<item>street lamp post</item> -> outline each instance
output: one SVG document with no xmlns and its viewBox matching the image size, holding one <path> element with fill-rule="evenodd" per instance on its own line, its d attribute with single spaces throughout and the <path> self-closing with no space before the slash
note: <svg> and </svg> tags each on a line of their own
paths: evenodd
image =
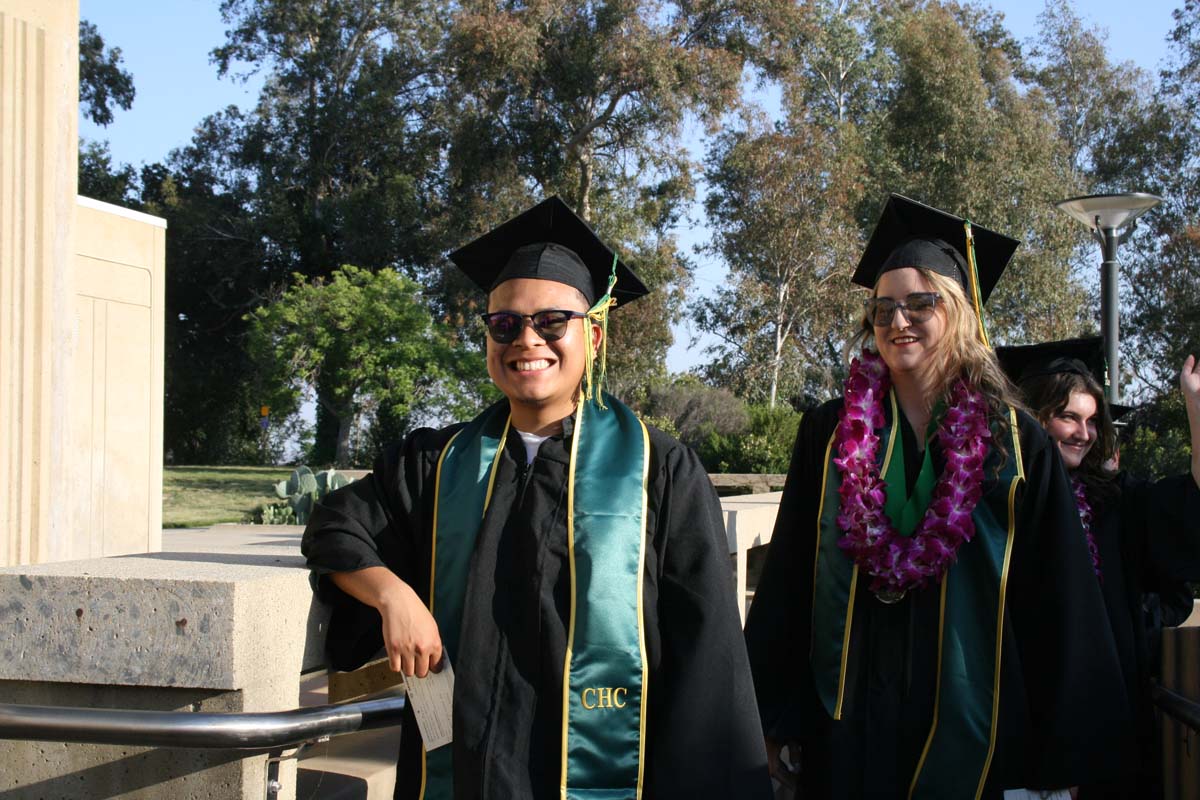
<svg viewBox="0 0 1200 800">
<path fill-rule="evenodd" d="M 1144 193 L 1115 193 L 1082 196 L 1059 201 L 1056 207 L 1080 222 L 1091 231 L 1102 250 L 1101 279 L 1101 328 L 1109 377 L 1106 393 L 1110 403 L 1120 403 L 1119 335 L 1118 272 L 1117 247 L 1126 241 L 1136 227 L 1136 219 L 1162 201 L 1160 197 Z"/>
</svg>

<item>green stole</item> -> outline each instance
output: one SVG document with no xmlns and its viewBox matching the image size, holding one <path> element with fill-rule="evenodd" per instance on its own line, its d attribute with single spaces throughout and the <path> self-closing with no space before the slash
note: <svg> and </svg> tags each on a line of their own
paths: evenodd
<svg viewBox="0 0 1200 800">
<path fill-rule="evenodd" d="M 567 536 L 571 590 L 571 608 L 564 665 L 561 797 L 588 800 L 642 797 L 645 716 L 648 682 L 642 613 L 649 445 L 647 429 L 629 408 L 606 394 L 607 409 L 585 399 L 578 407 L 571 444 L 567 497 Z M 459 634 L 470 560 L 478 530 L 491 499 L 496 470 L 510 426 L 507 400 L 499 402 L 468 424 L 443 448 L 436 475 L 429 603 L 446 649 L 452 656 L 459 652 Z M 423 754 L 422 800 L 449 800 L 453 795 L 452 745 Z"/>
<path fill-rule="evenodd" d="M 908 790 L 909 798 L 965 798 L 981 796 L 995 748 L 1006 590 L 1014 531 L 1014 492 L 1024 477 L 1016 414 L 1010 407 L 1006 458 L 991 489 L 982 496 L 972 515 L 976 530 L 973 539 L 958 549 L 957 558 L 938 587 L 931 586 L 919 591 L 940 591 L 937 674 L 932 726 Z M 826 448 L 814 567 L 813 623 L 810 661 L 819 698 L 833 720 L 842 720 L 858 573 L 857 565 L 836 545 L 842 533 L 838 526 L 840 473 L 834 466 L 836 430 Z M 877 432 L 884 446 L 881 471 L 891 485 L 905 486 L 896 399 L 890 391 L 890 415 L 884 428 Z M 920 506 L 922 513 L 932 489 L 928 476 L 914 488 L 914 495 L 925 494 Z M 910 536 L 914 522 L 911 513 L 902 513 L 896 530 Z M 998 456 L 993 448 L 985 462 L 985 481 L 994 475 Z M 889 516 L 910 503 L 893 498 L 891 490 L 885 508 Z M 879 602 L 867 594 L 865 602 Z"/>
</svg>

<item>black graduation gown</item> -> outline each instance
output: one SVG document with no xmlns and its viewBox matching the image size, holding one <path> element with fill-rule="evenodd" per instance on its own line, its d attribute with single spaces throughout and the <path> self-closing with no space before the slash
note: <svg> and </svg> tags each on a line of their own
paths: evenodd
<svg viewBox="0 0 1200 800">
<path fill-rule="evenodd" d="M 1086 786 L 1083 797 L 1151 797 L 1161 782 L 1160 754 L 1155 745 L 1159 737 L 1150 692 L 1150 650 L 1141 601 L 1145 592 L 1170 592 L 1182 581 L 1200 581 L 1200 491 L 1190 473 L 1150 482 L 1121 472 L 1115 478 L 1107 499 L 1093 502 L 1093 531 L 1101 561 L 1102 591 L 1135 722 L 1138 746 L 1131 752 L 1127 772 L 1118 782 Z"/>
<path fill-rule="evenodd" d="M 843 719 L 834 722 L 818 699 L 810 664 L 815 536 L 826 446 L 837 424 L 840 398 L 806 414 L 800 424 L 772 542 L 746 626 L 746 637 L 764 731 L 778 741 L 800 741 L 804 798 L 905 797 L 932 723 L 937 670 L 939 595 L 936 585 L 911 593 L 894 605 L 883 604 L 870 593 L 867 580 L 858 582 Z M 1118 746 L 1128 715 L 1114 648 L 1065 469 L 1040 426 L 1024 413 L 1018 417 L 1026 480 L 1016 496 L 1016 524 L 1006 603 L 997 741 L 984 796 L 998 796 L 1002 788 L 1049 788 L 1076 785 L 1089 776 L 1103 774 Z M 911 427 L 901 419 L 909 486 L 915 482 L 921 459 Z M 996 486 L 993 453 L 985 464 L 984 499 Z M 944 462 L 934 439 L 933 466 L 939 475 Z"/>
<path fill-rule="evenodd" d="M 561 697 L 570 591 L 566 527 L 566 498 L 570 419 L 565 434 L 545 440 L 531 466 L 518 436 L 510 436 L 498 467 L 493 496 L 472 556 L 461 630 L 461 652 L 449 654 L 455 669 L 454 750 L 455 798 L 558 798 L 561 766 Z M 646 798 L 731 798 L 771 796 L 761 732 L 733 591 L 727 541 L 717 496 L 693 451 L 651 427 L 647 543 L 644 574 L 644 625 L 649 666 L 644 785 Z M 459 426 L 440 430 L 420 429 L 379 459 L 372 474 L 330 495 L 314 512 L 303 537 L 303 551 L 317 575 L 385 564 L 428 600 L 434 480 L 438 454 Z M 318 591 L 334 606 L 327 643 L 332 665 L 339 669 L 355 669 L 382 648 L 379 614 L 345 595 L 322 576 Z M 420 779 L 419 734 L 410 714 L 402 735 L 396 798 L 416 798 Z"/>
</svg>

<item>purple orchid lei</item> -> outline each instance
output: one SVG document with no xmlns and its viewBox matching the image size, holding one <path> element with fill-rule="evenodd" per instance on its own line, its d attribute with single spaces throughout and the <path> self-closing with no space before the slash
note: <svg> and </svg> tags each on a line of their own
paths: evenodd
<svg viewBox="0 0 1200 800">
<path fill-rule="evenodd" d="M 982 494 L 983 464 L 992 436 L 987 420 L 988 406 L 983 395 L 961 380 L 952 387 L 937 435 L 946 462 L 921 522 L 910 538 L 899 535 L 884 511 L 887 484 L 881 479 L 878 458 L 880 439 L 876 432 L 885 424 L 884 401 L 891 384 L 888 369 L 880 356 L 865 349 L 851 362 L 836 434 L 837 457 L 833 461 L 843 475 L 839 491 L 841 502 L 837 523 L 844 533 L 837 543 L 872 580 L 869 588 L 886 602 L 894 602 L 907 591 L 939 581 L 956 558 L 958 547 L 973 537 L 976 529 L 971 515 Z"/>
<path fill-rule="evenodd" d="M 1081 480 L 1072 477 L 1072 486 L 1080 519 L 1085 535 L 1094 571 L 1098 579 L 1103 582 L 1101 563 L 1098 547 L 1092 529 L 1093 513 L 1086 494 L 1086 488 Z"/>
</svg>

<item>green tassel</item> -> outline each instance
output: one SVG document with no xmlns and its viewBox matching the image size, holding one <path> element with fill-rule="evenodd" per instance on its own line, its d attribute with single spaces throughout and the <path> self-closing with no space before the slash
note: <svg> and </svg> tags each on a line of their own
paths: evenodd
<svg viewBox="0 0 1200 800">
<path fill-rule="evenodd" d="M 603 333 L 599 357 L 599 375 L 596 374 L 596 355 L 590 344 L 590 334 L 585 349 L 585 383 L 583 395 L 585 401 L 594 401 L 599 408 L 604 409 L 603 395 L 607 376 L 607 351 L 609 310 L 618 303 L 611 295 L 616 282 L 617 255 L 615 253 L 606 292 L 587 312 L 587 318 L 601 327 Z"/>
<path fill-rule="evenodd" d="M 976 310 L 980 336 L 985 346 L 991 347 L 983 318 L 983 305 L 976 260 L 972 227 L 970 220 L 964 220 L 967 249 L 968 273 L 968 288 L 973 306 Z"/>
</svg>

